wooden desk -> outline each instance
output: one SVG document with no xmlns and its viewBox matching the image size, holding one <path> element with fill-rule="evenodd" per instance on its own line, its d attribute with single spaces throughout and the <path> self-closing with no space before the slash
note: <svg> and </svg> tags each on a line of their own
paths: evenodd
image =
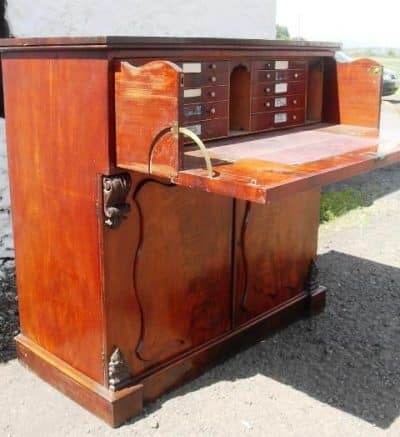
<svg viewBox="0 0 400 437">
<path fill-rule="evenodd" d="M 17 39 L 1 41 L 7 136 L 21 328 L 17 341 L 19 358 L 37 374 L 115 427 L 140 412 L 144 403 L 198 375 L 210 365 L 301 316 L 318 313 L 325 305 L 325 289 L 318 284 L 316 263 L 320 186 L 400 160 L 400 147 L 385 150 L 378 137 L 382 67 L 368 59 L 340 65 L 333 57 L 338 45 L 301 42 L 157 38 L 104 37 L 98 38 Z"/>
</svg>

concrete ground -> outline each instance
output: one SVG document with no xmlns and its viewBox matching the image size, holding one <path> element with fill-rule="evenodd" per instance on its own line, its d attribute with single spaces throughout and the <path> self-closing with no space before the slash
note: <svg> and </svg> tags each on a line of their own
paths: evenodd
<svg viewBox="0 0 400 437">
<path fill-rule="evenodd" d="M 328 287 L 328 298 L 326 311 L 318 317 L 301 320 L 213 369 L 194 381 L 165 396 L 155 403 L 146 407 L 143 415 L 118 429 L 113 430 L 23 368 L 13 358 L 0 366 L 2 389 L 0 393 L 0 436 L 124 436 L 239 436 L 246 435 L 279 437 L 306 436 L 400 436 L 400 168 L 399 164 L 342 182 L 335 187 L 351 186 L 361 190 L 368 205 L 320 227 L 319 254 L 320 282 Z M 385 133 L 400 125 L 394 108 L 385 103 Z"/>
</svg>

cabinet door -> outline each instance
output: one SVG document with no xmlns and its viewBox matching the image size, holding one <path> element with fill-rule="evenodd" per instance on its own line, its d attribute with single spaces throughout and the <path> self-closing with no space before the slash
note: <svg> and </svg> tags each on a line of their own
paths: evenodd
<svg viewBox="0 0 400 437">
<path fill-rule="evenodd" d="M 134 186 L 127 200 L 131 203 L 131 211 L 118 229 L 105 229 L 105 254 L 106 310 L 108 330 L 108 356 L 116 346 L 121 350 L 128 362 L 132 373 L 136 376 L 149 368 L 165 362 L 228 331 L 231 326 L 231 312 L 232 308 L 231 281 L 232 215 L 233 200 L 208 193 L 187 189 L 152 179 L 140 179 L 137 173 L 133 173 Z"/>
<path fill-rule="evenodd" d="M 249 202 L 237 201 L 236 206 L 235 271 L 235 325 L 241 325 L 252 318 L 267 312 L 302 292 L 311 261 L 316 255 L 320 196 L 319 189 L 306 192 L 298 193 L 287 198 L 270 204 L 264 205 Z"/>
</svg>

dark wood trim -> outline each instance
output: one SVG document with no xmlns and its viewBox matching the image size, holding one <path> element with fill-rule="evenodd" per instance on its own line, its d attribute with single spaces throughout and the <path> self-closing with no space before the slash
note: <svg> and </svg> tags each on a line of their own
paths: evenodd
<svg viewBox="0 0 400 437">
<path fill-rule="evenodd" d="M 218 46 L 218 49 L 225 48 L 233 48 L 242 50 L 246 50 L 254 48 L 263 49 L 267 47 L 279 47 L 279 49 L 288 49 L 301 47 L 308 50 L 323 49 L 340 50 L 342 44 L 330 42 L 290 41 L 278 40 L 256 39 L 209 38 L 150 37 L 130 36 L 92 36 L 90 37 L 40 37 L 30 38 L 0 39 L 0 48 L 5 49 L 9 48 L 20 49 L 25 49 L 29 47 L 48 46 L 56 47 L 69 46 L 82 46 L 87 49 L 92 48 L 126 48 L 133 49 L 144 46 L 147 49 L 160 47 L 165 48 L 173 48 L 176 46 L 180 48 L 186 47 L 198 49 L 199 48 L 203 49 Z"/>
</svg>

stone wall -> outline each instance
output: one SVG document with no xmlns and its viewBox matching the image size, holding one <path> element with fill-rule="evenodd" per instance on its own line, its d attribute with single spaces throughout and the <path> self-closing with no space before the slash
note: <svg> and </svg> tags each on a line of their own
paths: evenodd
<svg viewBox="0 0 400 437">
<path fill-rule="evenodd" d="M 275 35 L 276 0 L 197 0 L 112 0 L 38 0 L 31 2 L 24 0 L 11 0 L 8 6 L 8 15 L 12 32 L 17 36 L 86 35 L 144 35 L 249 38 L 266 38 L 273 39 Z"/>
</svg>

